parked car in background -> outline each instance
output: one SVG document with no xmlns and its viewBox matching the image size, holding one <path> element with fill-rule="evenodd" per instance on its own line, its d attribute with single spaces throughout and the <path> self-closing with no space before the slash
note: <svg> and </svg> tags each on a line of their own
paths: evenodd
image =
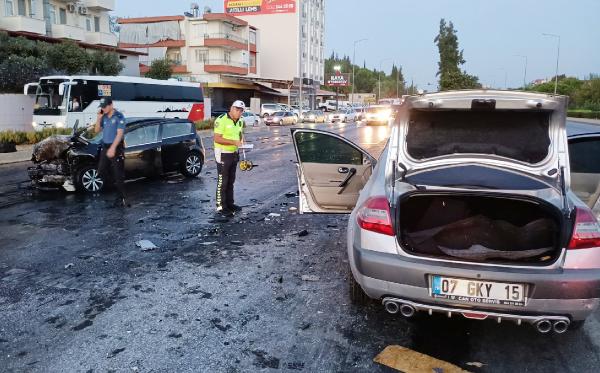
<svg viewBox="0 0 600 373">
<path fill-rule="evenodd" d="M 279 104 L 273 103 L 266 103 L 268 104 L 263 104 L 261 105 L 261 109 L 260 116 L 264 118 L 265 117 L 279 111 L 281 111 L 284 109 Z"/>
<path fill-rule="evenodd" d="M 351 108 L 346 108 L 329 114 L 328 118 L 330 122 L 334 123 L 337 122 L 347 123 L 356 121 L 356 112 Z"/>
<path fill-rule="evenodd" d="M 366 109 L 365 120 L 367 125 L 387 125 L 392 118 L 392 107 L 388 105 L 372 105 Z"/>
<path fill-rule="evenodd" d="M 304 114 L 302 118 L 302 122 L 319 123 L 324 123 L 328 120 L 324 112 L 320 110 L 311 110 L 313 111 L 308 111 L 304 112 Z"/>
<path fill-rule="evenodd" d="M 127 179 L 158 175 L 175 171 L 179 172 L 188 177 L 195 177 L 200 174 L 205 158 L 204 146 L 201 139 L 197 134 L 194 124 L 185 119 L 133 118 L 127 119 L 124 139 L 125 153 L 124 167 Z M 53 136 L 39 143 L 34 147 L 33 160 L 34 166 L 28 168 L 29 176 L 34 185 L 41 187 L 62 187 L 67 190 L 75 189 L 88 192 L 100 192 L 106 184 L 99 176 L 97 170 L 101 149 L 102 132 L 91 139 L 83 138 L 83 131 L 75 128 L 72 136 Z"/>
<path fill-rule="evenodd" d="M 310 108 L 306 106 L 303 107 L 301 111 L 298 105 L 292 105 L 292 111 L 301 121 L 302 117 L 302 113 L 303 114 L 308 111 L 310 111 Z"/>
<path fill-rule="evenodd" d="M 436 93 L 408 97 L 393 126 L 390 139 L 378 161 L 361 148 L 337 134 L 311 129 L 291 129 L 297 155 L 301 213 L 348 213 L 347 248 L 350 269 L 349 284 L 351 302 L 362 304 L 373 298 L 380 301 L 389 313 L 411 317 L 417 313 L 439 313 L 472 319 L 533 325 L 540 333 L 563 333 L 570 329 L 579 329 L 600 303 L 600 226 L 590 207 L 598 203 L 600 175 L 597 159 L 600 143 L 599 134 L 567 138 L 565 121 L 568 97 L 524 92 L 474 90 Z"/>
<path fill-rule="evenodd" d="M 273 114 L 274 115 L 267 116 L 263 118 L 265 125 L 269 126 L 272 125 L 279 125 L 281 126 L 289 124 L 294 124 L 298 123 L 298 119 L 292 112 L 288 111 L 280 111 Z"/>
<path fill-rule="evenodd" d="M 247 111 L 242 114 L 242 117 L 244 121 L 246 126 L 252 126 L 252 127 L 260 125 L 260 120 L 261 122 L 260 116 L 254 113 Z"/>
</svg>

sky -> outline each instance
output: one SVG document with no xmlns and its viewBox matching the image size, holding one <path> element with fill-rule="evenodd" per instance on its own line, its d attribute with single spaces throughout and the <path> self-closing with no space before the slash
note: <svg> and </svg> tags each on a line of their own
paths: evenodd
<svg viewBox="0 0 600 373">
<path fill-rule="evenodd" d="M 559 73 L 583 78 L 592 73 L 600 73 L 600 0 L 354 0 L 325 0 L 325 45 L 327 58 L 334 51 L 338 54 L 352 57 L 354 40 L 368 38 L 366 42 L 358 43 L 356 50 L 356 64 L 375 68 L 381 67 L 389 73 L 393 62 L 401 66 L 406 80 L 412 80 L 423 89 L 434 89 L 437 83 L 438 50 L 433 41 L 438 32 L 441 18 L 452 21 L 458 32 L 458 38 L 466 63 L 463 67 L 467 72 L 478 76 L 484 85 L 503 88 L 506 80 L 508 88 L 522 86 L 524 74 L 524 58 L 515 55 L 524 55 L 528 58 L 527 81 L 552 77 L 556 68 L 557 38 L 542 36 L 543 32 L 561 35 Z M 189 9 L 191 1 L 183 0 L 156 1 L 138 0 L 117 0 L 114 15 L 131 17 L 181 14 Z M 201 8 L 208 6 L 215 12 L 223 12 L 223 0 L 197 1 Z"/>
</svg>

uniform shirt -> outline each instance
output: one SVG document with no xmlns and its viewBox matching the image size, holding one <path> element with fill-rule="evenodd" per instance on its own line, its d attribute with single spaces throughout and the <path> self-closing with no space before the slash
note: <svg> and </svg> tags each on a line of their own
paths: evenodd
<svg viewBox="0 0 600 373">
<path fill-rule="evenodd" d="M 125 118 L 121 112 L 114 110 L 112 116 L 110 117 L 106 114 L 103 115 L 101 122 L 101 126 L 103 130 L 102 142 L 105 144 L 112 144 L 115 139 L 118 129 L 125 130 Z"/>
<path fill-rule="evenodd" d="M 216 119 L 214 127 L 214 133 L 222 135 L 224 139 L 229 140 L 241 140 L 244 123 L 243 119 L 241 118 L 235 123 L 228 113 L 220 116 Z M 238 147 L 234 145 L 225 145 L 214 142 L 214 149 L 224 153 L 233 153 L 237 151 Z"/>
</svg>

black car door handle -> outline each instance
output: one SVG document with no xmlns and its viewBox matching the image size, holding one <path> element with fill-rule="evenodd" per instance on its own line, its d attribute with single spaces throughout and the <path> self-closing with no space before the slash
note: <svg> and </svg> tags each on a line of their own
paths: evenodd
<svg viewBox="0 0 600 373">
<path fill-rule="evenodd" d="M 339 167 L 338 169 L 338 173 L 348 173 L 349 171 L 350 170 L 346 167 Z"/>
<path fill-rule="evenodd" d="M 341 194 L 344 191 L 350 180 L 356 173 L 357 172 L 355 168 L 351 168 L 348 173 L 348 174 L 344 180 L 337 186 L 341 188 L 337 193 L 337 194 Z"/>
</svg>

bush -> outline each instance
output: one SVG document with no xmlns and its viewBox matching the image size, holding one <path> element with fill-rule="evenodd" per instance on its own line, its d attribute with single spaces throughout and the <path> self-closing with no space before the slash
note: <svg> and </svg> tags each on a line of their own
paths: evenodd
<svg viewBox="0 0 600 373">
<path fill-rule="evenodd" d="M 212 119 L 199 121 L 194 122 L 196 129 L 196 130 L 201 131 L 199 130 L 213 129 L 214 127 L 214 123 L 215 119 L 214 118 L 210 118 Z"/>
<path fill-rule="evenodd" d="M 172 73 L 171 64 L 168 59 L 158 59 L 153 61 L 152 62 L 149 71 L 145 75 L 146 77 L 155 79 L 166 80 L 171 78 Z"/>
<path fill-rule="evenodd" d="M 10 55 L 0 63 L 0 76 L 3 76 L 0 80 L 0 92 L 23 93 L 23 86 L 27 83 L 39 80 L 39 78 L 45 75 L 49 75 L 51 71 L 47 66 L 44 60 L 38 57 L 30 56 Z"/>
<path fill-rule="evenodd" d="M 91 61 L 91 70 L 92 74 L 109 75 L 117 75 L 123 70 L 124 66 L 120 61 L 118 56 L 116 53 L 99 50 L 92 53 L 90 57 Z"/>
<path fill-rule="evenodd" d="M 47 57 L 49 65 L 55 69 L 61 71 L 63 71 L 69 75 L 72 75 L 89 70 L 91 63 L 91 56 L 83 49 L 73 42 L 69 41 L 68 42 L 64 42 L 54 45 L 48 50 Z"/>
<path fill-rule="evenodd" d="M 72 129 L 67 128 L 57 129 L 52 128 L 48 128 L 41 131 L 14 131 L 10 130 L 6 131 L 0 131 L 0 143 L 15 143 L 16 145 L 29 144 L 34 144 L 50 136 L 55 135 L 69 135 L 72 133 Z"/>
<path fill-rule="evenodd" d="M 596 111 L 576 110 L 569 110 L 567 114 L 568 117 L 578 118 L 593 119 L 600 119 L 600 111 Z"/>
</svg>

